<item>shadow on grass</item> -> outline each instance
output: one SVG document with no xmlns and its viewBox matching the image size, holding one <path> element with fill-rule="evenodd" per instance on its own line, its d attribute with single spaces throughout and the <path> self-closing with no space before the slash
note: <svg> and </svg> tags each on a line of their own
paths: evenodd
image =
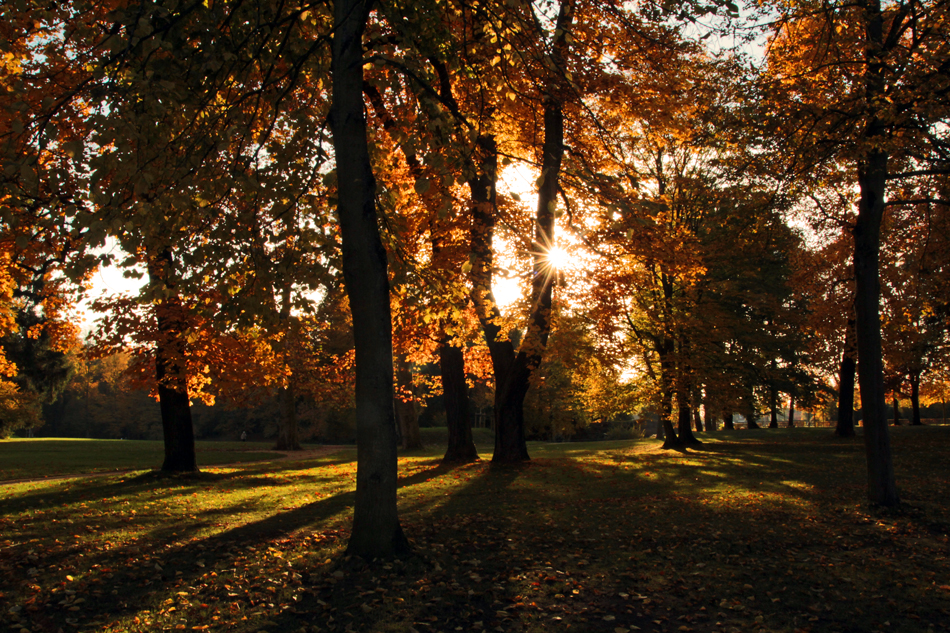
<svg viewBox="0 0 950 633">
<path fill-rule="evenodd" d="M 914 603 L 900 588 L 871 586 L 827 555 L 842 557 L 850 550 L 870 561 L 879 545 L 898 546 L 887 526 L 857 515 L 863 478 L 860 443 L 826 445 L 806 437 L 784 445 L 765 434 L 747 442 L 742 438 L 708 441 L 703 450 L 684 455 L 665 453 L 625 453 L 624 444 L 606 451 L 575 449 L 569 459 L 542 456 L 526 464 L 498 468 L 483 462 L 454 467 L 441 465 L 438 459 L 414 461 L 415 470 L 399 479 L 400 507 L 409 538 L 415 541 L 421 556 L 398 568 L 404 586 L 432 585 L 447 606 L 439 610 L 430 599 L 362 612 L 367 590 L 380 575 L 378 568 L 346 568 L 343 579 L 332 576 L 337 566 L 310 560 L 293 568 L 309 577 L 310 596 L 295 604 L 295 612 L 268 613 L 267 630 L 294 630 L 328 611 L 318 600 L 334 605 L 338 622 L 347 609 L 355 614 L 356 630 L 373 630 L 389 621 L 411 623 L 437 617 L 441 627 L 470 629 L 476 620 L 491 628 L 509 626 L 498 611 L 519 603 L 567 604 L 578 630 L 607 631 L 628 623 L 644 630 L 665 630 L 638 615 L 613 623 L 589 617 L 591 613 L 617 613 L 617 591 L 659 594 L 683 614 L 718 608 L 722 600 L 745 600 L 743 586 L 772 587 L 777 576 L 799 593 L 784 597 L 780 606 L 807 623 L 816 585 L 850 591 L 841 576 L 846 572 L 856 588 L 848 600 L 884 621 L 888 611 L 864 597 L 886 592 Z M 199 587 L 210 569 L 236 587 L 248 584 L 238 574 L 265 550 L 309 531 L 327 536 L 321 542 L 328 553 L 341 552 L 354 493 L 348 489 L 304 505 L 206 535 L 203 524 L 164 524 L 143 534 L 131 546 L 81 550 L 81 540 L 55 562 L 67 564 L 82 552 L 86 587 L 107 584 L 121 590 L 122 600 L 103 598 L 96 605 L 99 621 L 130 616 L 179 591 Z M 316 465 L 279 463 L 232 472 L 166 479 L 144 475 L 119 482 L 91 482 L 82 490 L 87 504 L 140 493 L 179 495 L 219 488 L 283 491 L 290 485 L 316 486 L 335 477 L 321 466 L 350 464 L 349 460 L 327 459 Z M 202 513 L 218 520 L 254 507 L 236 504 Z M 769 505 L 760 494 L 774 492 L 798 504 Z M 225 591 L 208 589 L 203 600 L 226 599 Z M 50 502 L 77 493 L 81 487 L 42 498 Z M 717 567 L 722 576 L 707 576 L 698 563 Z M 47 582 L 38 601 L 55 602 Z M 820 614 L 847 625 L 848 615 Z M 253 620 L 243 625 L 248 631 L 266 626 Z M 940 564 L 914 560 L 925 571 Z M 770 598 L 761 594 L 757 603 L 769 608 Z M 195 565 L 199 556 L 207 560 L 205 569 Z M 113 569 L 107 580 L 101 568 Z"/>
</svg>

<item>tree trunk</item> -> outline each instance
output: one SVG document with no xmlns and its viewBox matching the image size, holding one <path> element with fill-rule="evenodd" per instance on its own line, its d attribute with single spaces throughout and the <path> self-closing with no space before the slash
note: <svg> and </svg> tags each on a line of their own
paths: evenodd
<svg viewBox="0 0 950 633">
<path fill-rule="evenodd" d="M 296 394 L 292 377 L 288 377 L 288 384 L 279 390 L 279 401 L 281 414 L 277 442 L 274 450 L 294 451 L 303 450 L 300 443 L 296 412 Z"/>
<path fill-rule="evenodd" d="M 661 404 L 660 411 L 660 417 L 662 429 L 662 436 L 658 428 L 657 439 L 664 439 L 663 449 L 680 449 L 684 447 L 673 426 L 672 421 L 673 397 L 673 382 L 674 363 L 673 356 L 675 349 L 675 345 L 672 339 L 666 338 L 660 345 L 659 353 L 660 359 Z"/>
<path fill-rule="evenodd" d="M 857 349 L 856 334 L 856 322 L 853 317 L 848 319 L 845 337 L 845 346 L 843 351 L 839 373 L 838 415 L 835 435 L 841 437 L 855 437 L 854 420 L 854 387 L 856 368 L 856 353 Z"/>
<path fill-rule="evenodd" d="M 337 167 L 339 215 L 344 281 L 352 312 L 356 359 L 355 395 L 357 427 L 357 478 L 353 525 L 346 552 L 368 559 L 389 557 L 409 550 L 409 545 L 399 522 L 397 508 L 397 459 L 393 396 L 392 328 L 386 253 L 380 238 L 375 201 L 376 185 L 369 159 L 362 95 L 363 81 L 363 59 L 362 36 L 373 0 L 337 0 L 334 4 L 334 27 L 332 45 L 332 102 L 330 118 Z"/>
<path fill-rule="evenodd" d="M 899 407 L 899 400 L 895 395 L 892 402 L 893 404 L 893 424 L 896 426 L 901 426 L 901 423 Z"/>
<path fill-rule="evenodd" d="M 700 395 L 698 390 L 694 390 L 693 393 L 692 405 L 693 423 L 697 432 L 704 432 L 703 421 L 700 412 Z"/>
<path fill-rule="evenodd" d="M 866 67 L 865 74 L 865 100 L 868 113 L 865 134 L 866 148 L 860 153 L 857 170 L 860 193 L 857 219 L 854 229 L 855 240 L 854 265 L 856 284 L 856 324 L 859 365 L 858 369 L 868 473 L 868 498 L 871 503 L 891 507 L 897 506 L 900 502 L 895 480 L 886 414 L 880 316 L 879 256 L 881 223 L 884 209 L 889 155 L 878 148 L 888 133 L 877 111 L 879 101 L 885 98 L 885 65 L 881 55 L 884 42 L 883 27 L 884 20 L 880 0 L 859 0 L 864 15 Z"/>
<path fill-rule="evenodd" d="M 690 405 L 692 390 L 692 370 L 689 363 L 689 342 L 684 339 L 680 344 L 680 368 L 676 393 L 678 413 L 678 437 L 680 442 L 687 446 L 697 446 L 703 443 L 693 435 L 691 426 L 692 422 L 692 415 Z"/>
<path fill-rule="evenodd" d="M 447 340 L 443 340 L 439 349 L 441 374 L 448 432 L 448 446 L 441 463 L 468 463 L 479 459 L 473 438 L 468 394 L 464 369 L 463 349 L 450 344 Z"/>
<path fill-rule="evenodd" d="M 920 414 L 920 373 L 914 373 L 911 377 L 911 389 L 912 418 L 911 423 L 913 425 L 922 425 Z"/>
<path fill-rule="evenodd" d="M 770 392 L 770 420 L 768 428 L 778 428 L 778 420 L 777 416 L 778 412 L 778 391 L 776 386 L 772 383 L 769 388 Z"/>
<path fill-rule="evenodd" d="M 789 399 L 789 411 L 787 425 L 788 428 L 794 428 L 795 424 L 794 425 L 795 409 L 795 404 L 794 395 L 790 394 Z"/>
<path fill-rule="evenodd" d="M 287 384 L 280 389 L 279 397 L 280 405 L 280 416 L 278 438 L 275 450 L 296 451 L 302 450 L 299 437 L 298 422 L 296 412 L 296 393 L 290 356 L 293 351 L 291 347 L 291 325 L 292 321 L 291 308 L 291 287 L 288 283 L 281 291 L 281 304 L 278 318 L 284 335 L 280 343 L 280 349 L 285 367 L 289 370 L 286 378 Z M 292 226 L 291 213 L 286 218 L 288 235 L 291 235 Z"/>
<path fill-rule="evenodd" d="M 731 411 L 723 415 L 723 430 L 735 430 L 734 423 L 734 415 Z"/>
<path fill-rule="evenodd" d="M 408 361 L 401 355 L 396 361 L 396 382 L 400 393 L 396 397 L 394 403 L 402 450 L 414 450 L 423 448 L 415 403 L 412 397 L 412 375 Z"/>
<path fill-rule="evenodd" d="M 745 415 L 747 422 L 747 429 L 759 429 L 761 428 L 757 421 L 758 419 L 758 413 L 756 405 L 754 393 L 749 392 Z"/>
<path fill-rule="evenodd" d="M 677 415 L 678 429 L 678 435 L 680 442 L 686 446 L 697 446 L 703 443 L 693 435 L 691 426 L 692 422 L 692 416 L 688 396 L 683 394 L 682 390 L 677 392 L 677 405 L 678 411 Z"/>
<path fill-rule="evenodd" d="M 492 362 L 495 383 L 494 414 L 495 448 L 492 462 L 515 462 L 529 459 L 524 435 L 523 420 L 523 396 L 518 402 L 518 394 L 527 392 L 527 384 L 519 385 L 512 375 L 516 370 L 516 358 L 511 337 L 503 337 L 499 323 L 501 316 L 492 291 L 493 265 L 492 239 L 495 220 L 497 161 L 497 146 L 492 136 L 481 136 L 477 142 L 478 158 L 477 173 L 469 182 L 472 204 L 471 250 L 472 264 L 470 275 L 472 282 L 471 297 L 481 324 Z"/>
<path fill-rule="evenodd" d="M 707 432 L 715 432 L 718 430 L 717 419 L 715 412 L 715 408 L 713 404 L 713 399 L 709 396 L 708 388 L 704 390 L 703 401 L 703 410 L 704 426 Z"/>
<path fill-rule="evenodd" d="M 154 305 L 158 332 L 156 343 L 156 377 L 163 431 L 164 447 L 164 460 L 161 470 L 165 472 L 197 472 L 193 424 L 187 386 L 187 371 L 185 358 L 184 321 L 183 307 L 174 282 L 174 260 L 170 249 L 166 247 L 149 256 L 147 266 L 150 288 L 162 290 L 164 296 Z"/>
</svg>

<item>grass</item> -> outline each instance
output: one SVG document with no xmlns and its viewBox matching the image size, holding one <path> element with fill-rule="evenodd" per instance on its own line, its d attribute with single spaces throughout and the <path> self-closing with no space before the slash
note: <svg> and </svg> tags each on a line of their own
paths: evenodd
<svg viewBox="0 0 950 633">
<path fill-rule="evenodd" d="M 311 459 L 208 468 L 200 476 L 163 478 L 147 473 L 0 485 L 0 601 L 13 630 L 46 631 L 361 631 L 374 632 L 493 631 L 943 631 L 950 627 L 950 581 L 947 562 L 950 519 L 950 428 L 903 428 L 893 430 L 896 470 L 905 505 L 899 512 L 868 509 L 865 500 L 862 441 L 834 439 L 827 428 L 702 434 L 706 447 L 685 454 L 661 451 L 652 440 L 530 445 L 533 461 L 520 467 L 492 467 L 486 461 L 451 469 L 438 464 L 439 448 L 400 457 L 400 508 L 403 525 L 415 548 L 413 557 L 370 564 L 344 556 L 353 499 L 355 449 Z"/>
<path fill-rule="evenodd" d="M 91 473 L 99 473 L 160 467 L 164 457 L 164 447 L 161 441 L 103 440 L 76 439 L 13 439 L 0 442 L 0 481 Z M 202 467 L 241 462 L 269 460 L 277 456 L 272 450 L 273 442 L 196 442 L 197 464 Z"/>
</svg>

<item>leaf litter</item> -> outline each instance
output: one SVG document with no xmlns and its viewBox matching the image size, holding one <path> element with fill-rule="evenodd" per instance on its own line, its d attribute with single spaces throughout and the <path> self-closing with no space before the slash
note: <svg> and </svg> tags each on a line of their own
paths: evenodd
<svg viewBox="0 0 950 633">
<path fill-rule="evenodd" d="M 946 584 L 948 514 L 944 463 L 950 454 L 950 429 L 927 429 L 927 438 L 895 433 L 898 473 L 907 507 L 899 512 L 872 511 L 863 504 L 861 444 L 838 442 L 835 453 L 822 448 L 833 440 L 814 434 L 717 435 L 705 450 L 683 455 L 650 451 L 633 442 L 630 452 L 583 450 L 558 455 L 551 450 L 523 467 L 499 469 L 483 462 L 448 470 L 427 456 L 400 459 L 402 523 L 416 550 L 411 557 L 369 563 L 345 556 L 355 464 L 342 458 L 286 465 L 253 465 L 193 479 L 84 479 L 5 486 L 0 504 L 0 600 L 12 630 L 43 631 L 500 631 L 942 631 L 950 624 L 950 585 Z M 912 461 L 913 478 L 900 465 Z"/>
</svg>

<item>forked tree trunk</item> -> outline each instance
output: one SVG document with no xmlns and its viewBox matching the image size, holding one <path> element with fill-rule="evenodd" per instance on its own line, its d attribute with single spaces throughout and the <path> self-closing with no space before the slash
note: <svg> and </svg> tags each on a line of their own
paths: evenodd
<svg viewBox="0 0 950 633">
<path fill-rule="evenodd" d="M 363 57 L 362 36 L 373 0 L 337 0 L 334 4 L 334 27 L 332 43 L 332 102 L 330 120 L 337 166 L 338 202 L 344 281 L 351 308 L 356 356 L 355 396 L 357 424 L 357 476 L 353 526 L 346 552 L 366 559 L 385 558 L 410 550 L 399 522 L 397 508 L 397 452 L 393 400 L 392 328 L 386 253 L 379 235 L 376 205 L 376 185 L 369 159 L 362 95 L 363 83 Z"/>
<path fill-rule="evenodd" d="M 532 308 L 526 333 L 516 356 L 496 361 L 493 351 L 493 365 L 496 371 L 495 416 L 495 448 L 492 463 L 514 463 L 529 459 L 525 438 L 524 421 L 524 400 L 529 388 L 531 375 L 540 364 L 550 331 L 553 287 L 556 275 L 546 256 L 546 251 L 554 246 L 554 223 L 561 163 L 564 151 L 564 120 L 561 99 L 561 86 L 573 17 L 574 0 L 561 0 L 548 62 L 552 72 L 544 85 L 543 140 L 536 214 L 531 297 Z M 473 291 L 475 304 L 487 336 L 486 317 L 498 308 L 493 305 L 486 311 L 486 298 L 492 295 L 483 287 Z M 493 199 L 496 167 L 493 167 L 490 193 Z M 494 211 L 493 204 L 482 208 Z M 490 351 L 493 343 L 489 340 Z M 479 274 L 484 278 L 484 270 Z"/>
<path fill-rule="evenodd" d="M 857 171 L 859 190 L 858 214 L 854 229 L 855 240 L 854 265 L 856 284 L 856 324 L 859 365 L 858 369 L 868 473 L 868 497 L 870 503 L 890 507 L 898 506 L 900 502 L 895 479 L 886 414 L 880 311 L 879 257 L 881 224 L 885 203 L 889 155 L 879 148 L 887 134 L 887 129 L 877 110 L 886 93 L 885 64 L 882 52 L 884 45 L 884 20 L 880 0 L 858 0 L 863 13 L 865 56 L 865 98 L 867 113 L 864 135 L 867 145 L 859 155 Z"/>
<path fill-rule="evenodd" d="M 677 409 L 678 435 L 680 442 L 686 446 L 697 446 L 703 443 L 693 435 L 691 426 L 692 422 L 692 415 L 688 397 L 684 397 L 677 393 Z"/>
<path fill-rule="evenodd" d="M 495 448 L 493 460 L 514 462 L 529 459 L 523 430 L 523 396 L 519 407 L 517 400 L 518 392 L 511 389 L 514 384 L 510 375 L 515 369 L 516 358 L 512 341 L 502 334 L 499 323 L 501 315 L 492 291 L 493 269 L 493 255 L 492 244 L 495 219 L 497 164 L 497 146 L 492 136 L 481 136 L 477 142 L 477 174 L 469 180 L 472 204 L 471 250 L 472 254 L 472 268 L 470 272 L 472 283 L 471 296 L 490 354 L 495 382 L 494 414 Z"/>
<path fill-rule="evenodd" d="M 164 296 L 154 305 L 158 334 L 156 342 L 156 377 L 163 431 L 164 447 L 164 459 L 161 470 L 165 472 L 197 472 L 194 432 L 187 386 L 187 371 L 185 358 L 184 309 L 174 281 L 174 260 L 170 249 L 166 247 L 149 256 L 147 266 L 150 287 L 162 290 Z"/>
<path fill-rule="evenodd" d="M 444 339 L 439 349 L 441 375 L 448 433 L 448 444 L 446 452 L 442 459 L 442 463 L 467 463 L 480 459 L 473 439 L 468 393 L 464 368 L 463 350 Z"/>
<path fill-rule="evenodd" d="M 856 357 L 857 347 L 855 318 L 848 318 L 845 336 L 845 345 L 841 361 L 839 374 L 838 414 L 835 435 L 841 437 L 855 437 L 854 420 L 854 390 L 856 367 Z"/>
</svg>

